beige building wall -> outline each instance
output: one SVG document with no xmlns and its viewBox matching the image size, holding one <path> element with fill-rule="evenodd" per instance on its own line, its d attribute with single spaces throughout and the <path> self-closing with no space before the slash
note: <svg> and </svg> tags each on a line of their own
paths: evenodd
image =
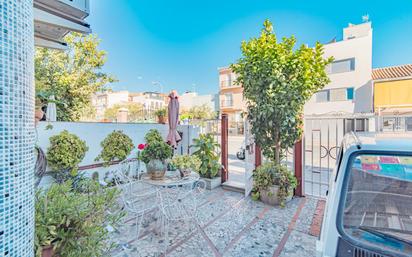
<svg viewBox="0 0 412 257">
<path fill-rule="evenodd" d="M 228 68 L 220 68 L 219 71 L 219 85 L 220 89 L 219 93 L 220 101 L 220 112 L 223 114 L 228 114 L 229 122 L 243 122 L 242 115 L 243 112 L 246 111 L 246 104 L 243 98 L 243 88 L 239 85 L 235 85 L 236 75 Z"/>
</svg>

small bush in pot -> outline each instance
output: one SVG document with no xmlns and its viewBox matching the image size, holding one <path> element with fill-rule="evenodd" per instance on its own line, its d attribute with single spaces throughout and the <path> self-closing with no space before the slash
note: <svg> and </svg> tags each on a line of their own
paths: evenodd
<svg viewBox="0 0 412 257">
<path fill-rule="evenodd" d="M 194 139 L 194 148 L 196 149 L 193 155 L 198 157 L 201 161 L 201 164 L 199 168 L 199 173 L 202 177 L 209 178 L 213 178 L 217 176 L 221 167 L 219 160 L 219 154 L 218 150 L 220 146 L 215 140 L 212 134 L 201 134 L 198 139 Z"/>
<path fill-rule="evenodd" d="M 275 201 L 268 200 L 271 202 L 279 203 L 282 206 L 284 206 L 286 200 L 291 194 L 293 190 L 297 185 L 297 181 L 293 174 L 283 165 L 277 165 L 272 162 L 267 162 L 257 168 L 253 175 L 254 183 L 252 194 L 252 198 L 256 200 L 260 199 L 266 201 L 261 197 L 268 198 L 272 198 L 276 197 L 278 199 L 272 199 Z M 276 195 L 273 195 L 273 190 L 271 190 L 273 186 L 278 186 Z"/>
<path fill-rule="evenodd" d="M 86 153 L 88 150 L 86 143 L 77 136 L 68 132 L 67 130 L 63 130 L 60 134 L 50 137 L 50 145 L 47 150 L 47 158 L 48 164 L 52 170 L 51 175 L 60 183 L 77 175 L 77 170 L 80 163 L 84 158 Z"/>
<path fill-rule="evenodd" d="M 162 108 L 157 110 L 156 109 L 155 114 L 158 118 L 158 123 L 164 124 L 165 122 L 165 118 L 167 114 L 167 112 L 166 108 Z"/>
<path fill-rule="evenodd" d="M 97 161 L 102 160 L 104 161 L 104 165 L 107 166 L 114 161 L 121 161 L 127 158 L 133 148 L 133 143 L 131 138 L 119 130 L 115 130 L 106 137 L 101 143 L 102 151 L 95 160 Z"/>
<path fill-rule="evenodd" d="M 179 170 L 182 177 L 188 175 L 192 172 L 198 172 L 199 169 L 201 164 L 201 160 L 196 156 L 184 155 L 178 155 L 174 156 L 171 162 L 171 164 Z"/>
<path fill-rule="evenodd" d="M 146 164 L 146 168 L 152 179 L 162 179 L 167 169 L 167 160 L 171 158 L 173 154 L 173 150 L 171 146 L 164 142 L 161 137 L 159 132 L 155 130 L 151 130 L 146 134 L 145 139 L 147 143 L 144 148 L 141 152 L 138 158 Z"/>
<path fill-rule="evenodd" d="M 103 188 L 96 182 L 90 179 L 82 181 L 82 191 L 75 190 L 70 180 L 60 184 L 53 184 L 47 191 L 39 190 L 36 192 L 35 211 L 35 244 L 36 256 L 40 257 L 43 251 L 50 251 L 50 247 L 53 247 L 54 256 L 66 257 L 83 256 L 88 256 L 92 257 L 103 256 L 105 252 L 110 250 L 111 245 L 106 242 L 109 238 L 109 233 L 106 227 L 113 227 L 118 225 L 120 220 L 124 215 L 117 204 L 117 198 L 119 193 L 116 188 Z"/>
</svg>

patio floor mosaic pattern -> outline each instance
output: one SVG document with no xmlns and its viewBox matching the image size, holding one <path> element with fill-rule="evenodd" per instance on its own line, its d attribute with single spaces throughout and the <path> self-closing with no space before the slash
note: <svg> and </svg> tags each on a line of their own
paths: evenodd
<svg viewBox="0 0 412 257">
<path fill-rule="evenodd" d="M 167 256 L 180 257 L 199 256 L 234 257 L 275 256 L 306 257 L 315 256 L 315 245 L 316 237 L 310 234 L 312 219 L 316 210 L 318 199 L 312 198 L 296 198 L 290 201 L 285 208 L 268 206 L 260 202 L 253 201 L 249 197 L 245 198 L 243 194 L 227 191 L 220 188 L 211 191 L 207 191 L 200 196 L 201 205 L 198 210 L 199 226 L 195 224 L 176 223 L 172 224 L 170 229 Z M 156 233 L 155 222 L 147 222 L 143 224 L 146 232 L 136 241 L 134 230 L 134 219 L 127 219 L 126 224 L 113 234 L 113 240 L 118 246 L 110 255 L 116 257 L 163 256 L 164 238 Z"/>
</svg>

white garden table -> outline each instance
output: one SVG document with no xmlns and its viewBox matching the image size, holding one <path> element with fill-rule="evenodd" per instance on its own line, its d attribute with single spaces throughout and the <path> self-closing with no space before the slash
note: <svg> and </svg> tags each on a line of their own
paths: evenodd
<svg viewBox="0 0 412 257">
<path fill-rule="evenodd" d="M 156 180 L 151 179 L 150 175 L 146 173 L 142 175 L 141 180 L 146 183 L 154 186 L 161 187 L 167 187 L 165 188 L 184 186 L 192 186 L 197 182 L 198 182 L 200 178 L 199 174 L 195 172 L 191 172 L 188 176 L 184 177 L 181 177 L 179 171 L 167 171 L 165 175 L 162 179 Z"/>
</svg>

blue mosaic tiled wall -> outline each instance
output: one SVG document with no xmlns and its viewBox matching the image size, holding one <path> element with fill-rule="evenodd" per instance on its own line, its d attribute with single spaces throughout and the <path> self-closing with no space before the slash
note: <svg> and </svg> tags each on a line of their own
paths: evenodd
<svg viewBox="0 0 412 257">
<path fill-rule="evenodd" d="M 34 155 L 33 149 L 34 145 L 34 109 L 33 56 L 34 50 L 33 27 L 33 0 L 0 0 L 0 256 L 25 257 L 33 256 L 33 236 L 34 206 L 33 177 Z"/>
</svg>

